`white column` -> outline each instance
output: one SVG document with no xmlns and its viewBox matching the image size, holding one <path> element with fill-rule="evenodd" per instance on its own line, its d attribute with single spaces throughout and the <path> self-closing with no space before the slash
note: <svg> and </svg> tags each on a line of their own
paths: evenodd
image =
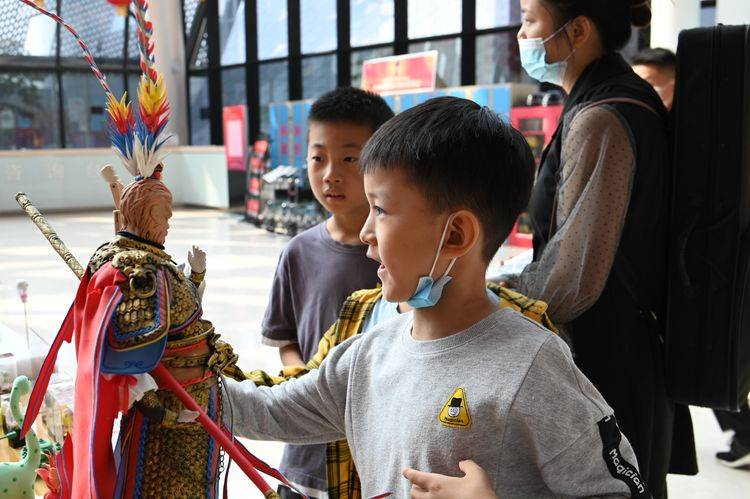
<svg viewBox="0 0 750 499">
<path fill-rule="evenodd" d="M 716 8 L 716 22 L 729 25 L 746 24 L 750 24 L 750 0 L 718 0 Z"/>
<path fill-rule="evenodd" d="M 183 144 L 188 144 L 188 113 L 186 89 L 185 53 L 180 0 L 159 0 L 149 2 L 149 17 L 153 24 L 155 49 L 154 53 L 157 71 L 163 76 L 167 90 L 171 111 L 167 132 L 172 134 L 176 137 L 170 141 L 170 145 Z"/>
<path fill-rule="evenodd" d="M 652 48 L 665 48 L 675 51 L 677 47 L 679 33 L 684 29 L 700 27 L 700 0 L 652 0 L 651 44 Z M 719 3 L 727 0 L 719 0 Z M 737 0 L 743 2 L 749 0 Z"/>
</svg>

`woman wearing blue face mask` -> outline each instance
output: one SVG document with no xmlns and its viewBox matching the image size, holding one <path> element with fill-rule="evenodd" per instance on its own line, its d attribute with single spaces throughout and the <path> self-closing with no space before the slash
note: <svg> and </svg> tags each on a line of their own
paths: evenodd
<svg viewBox="0 0 750 499">
<path fill-rule="evenodd" d="M 568 95 L 561 123 L 542 160 L 530 206 L 534 240 L 534 262 L 519 276 L 519 292 L 549 302 L 551 318 L 568 332 L 579 367 L 612 405 L 622 430 L 634 447 L 641 473 L 655 497 L 666 497 L 666 472 L 693 474 L 697 472 L 691 420 L 686 407 L 677 406 L 668 399 L 665 388 L 659 323 L 666 293 L 666 168 L 668 163 L 667 112 L 653 88 L 636 75 L 618 52 L 631 38 L 632 26 L 646 26 L 651 18 L 648 0 L 520 0 L 524 23 L 517 36 L 523 66 L 534 79 L 561 86 Z"/>
</svg>

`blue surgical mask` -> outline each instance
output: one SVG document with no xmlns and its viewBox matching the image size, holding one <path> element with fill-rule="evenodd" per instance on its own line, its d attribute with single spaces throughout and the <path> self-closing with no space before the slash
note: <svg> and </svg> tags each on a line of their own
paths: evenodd
<svg viewBox="0 0 750 499">
<path fill-rule="evenodd" d="M 518 39 L 521 62 L 522 65 L 531 78 L 541 82 L 551 83 L 558 86 L 562 86 L 568 65 L 568 60 L 575 50 L 563 61 L 552 63 L 547 63 L 546 58 L 547 54 L 545 44 L 564 30 L 568 23 L 547 38 Z"/>
<path fill-rule="evenodd" d="M 454 216 L 450 216 L 445 225 L 429 275 L 420 278 L 415 292 L 406 303 L 413 308 L 427 308 L 435 306 L 442 296 L 443 288 L 452 279 L 448 274 L 456 262 L 455 258 L 451 260 L 444 274 L 436 281 L 433 280 L 433 274 L 439 258 L 440 253 L 446 237 L 450 223 Z"/>
</svg>

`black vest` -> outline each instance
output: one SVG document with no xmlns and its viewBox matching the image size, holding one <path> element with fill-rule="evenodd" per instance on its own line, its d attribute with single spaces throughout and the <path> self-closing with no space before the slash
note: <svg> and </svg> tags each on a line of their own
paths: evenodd
<svg viewBox="0 0 750 499">
<path fill-rule="evenodd" d="M 690 417 L 686 407 L 676 406 L 668 399 L 663 378 L 663 357 L 662 346 L 650 320 L 645 317 L 614 271 L 609 277 L 602 293 L 592 307 L 565 326 L 578 366 L 602 394 L 615 411 L 622 430 L 628 437 L 635 450 L 643 476 L 654 484 L 655 497 L 660 497 L 671 454 L 670 473 L 695 474 L 697 468 Z M 619 54 L 607 54 L 589 66 L 576 83 L 565 105 L 563 116 L 553 139 L 543 155 L 531 200 L 530 212 L 534 234 L 534 257 L 538 260 L 549 241 L 555 192 L 558 184 L 563 128 L 587 104 L 603 100 L 622 98 L 637 99 L 657 111 L 656 113 L 632 103 L 616 103 L 606 104 L 624 119 L 633 145 L 636 168 L 631 197 L 618 251 L 625 256 L 638 282 L 638 300 L 660 316 L 665 308 L 666 282 L 669 153 L 667 112 L 658 96 L 649 84 L 637 77 Z"/>
<path fill-rule="evenodd" d="M 640 277 L 648 277 L 651 283 L 663 282 L 664 270 L 663 260 L 666 256 L 666 217 L 667 203 L 665 186 L 668 163 L 667 112 L 658 96 L 650 85 L 638 77 L 620 55 L 612 53 L 604 56 L 590 65 L 580 77 L 566 102 L 562 118 L 555 135 L 543 154 L 530 204 L 535 260 L 539 259 L 547 244 L 551 234 L 553 203 L 559 180 L 563 129 L 583 107 L 592 102 L 620 98 L 637 99 L 655 110 L 657 114 L 635 104 L 617 103 L 607 104 L 623 117 L 633 144 L 636 169 L 631 200 L 622 236 L 620 248 Z M 660 309 L 662 296 L 648 297 L 643 300 L 655 309 Z"/>
</svg>

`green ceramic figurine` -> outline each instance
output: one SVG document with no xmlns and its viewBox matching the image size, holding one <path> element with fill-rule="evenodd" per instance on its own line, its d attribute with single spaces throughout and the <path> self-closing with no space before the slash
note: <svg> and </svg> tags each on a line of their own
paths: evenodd
<svg viewBox="0 0 750 499">
<path fill-rule="evenodd" d="M 33 430 L 28 432 L 25 438 L 26 448 L 25 455 L 21 461 L 0 463 L 0 499 L 25 499 L 34 497 L 34 485 L 36 477 L 36 471 L 40 464 L 42 456 L 38 439 Z M 27 377 L 21 375 L 15 379 L 12 388 L 10 402 L 12 414 L 18 425 L 22 424 L 23 416 L 20 407 L 20 397 L 30 392 L 31 385 Z"/>
</svg>

